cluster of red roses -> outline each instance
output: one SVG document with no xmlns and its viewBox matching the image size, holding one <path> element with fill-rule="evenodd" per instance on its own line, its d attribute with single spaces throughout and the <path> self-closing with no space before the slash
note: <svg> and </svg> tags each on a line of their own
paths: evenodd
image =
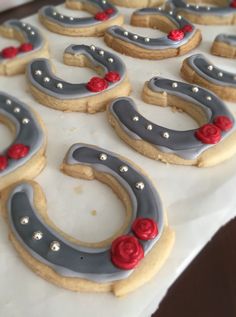
<svg viewBox="0 0 236 317">
<path fill-rule="evenodd" d="M 108 83 L 114 83 L 120 80 L 120 77 L 119 73 L 115 72 L 107 72 L 104 78 L 99 77 L 95 77 L 91 78 L 89 82 L 86 85 L 87 89 L 91 91 L 92 92 L 99 92 L 104 90 L 108 87 Z"/>
<path fill-rule="evenodd" d="M 168 38 L 173 41 L 179 41 L 183 39 L 186 33 L 191 32 L 192 32 L 193 28 L 191 25 L 187 24 L 186 25 L 181 28 L 182 29 L 177 29 L 171 30 L 168 34 Z"/>
<path fill-rule="evenodd" d="M 221 139 L 222 135 L 221 134 L 222 131 L 227 131 L 231 129 L 233 125 L 233 122 L 226 116 L 217 116 L 212 124 L 206 124 L 201 127 L 196 131 L 195 136 L 202 142 L 206 144 L 214 144 L 218 143 Z"/>
<path fill-rule="evenodd" d="M 236 8 L 236 0 L 234 0 L 230 3 L 230 7 L 235 8 Z"/>
<path fill-rule="evenodd" d="M 111 17 L 109 16 L 114 13 L 114 9 L 113 8 L 109 8 L 104 11 L 96 13 L 94 17 L 96 20 L 103 21 L 107 20 Z"/>
<path fill-rule="evenodd" d="M 4 58 L 14 58 L 17 54 L 25 52 L 29 52 L 29 51 L 33 50 L 33 45 L 30 43 L 24 43 L 17 47 L 12 46 L 4 48 L 1 52 L 1 56 Z"/>
<path fill-rule="evenodd" d="M 6 155 L 0 155 L 0 171 L 5 170 L 8 165 L 8 159 L 18 160 L 24 157 L 28 154 L 29 150 L 29 147 L 23 144 L 13 144 L 8 150 Z"/>
<path fill-rule="evenodd" d="M 158 228 L 156 222 L 149 218 L 142 218 L 140 217 L 135 220 L 132 226 L 132 230 L 135 236 L 128 235 L 124 235 L 119 237 L 112 242 L 111 253 L 111 259 L 114 265 L 121 269 L 128 270 L 135 268 L 138 264 L 140 260 L 144 257 L 144 252 L 143 248 L 138 239 L 146 241 L 154 239 L 158 233 Z"/>
</svg>

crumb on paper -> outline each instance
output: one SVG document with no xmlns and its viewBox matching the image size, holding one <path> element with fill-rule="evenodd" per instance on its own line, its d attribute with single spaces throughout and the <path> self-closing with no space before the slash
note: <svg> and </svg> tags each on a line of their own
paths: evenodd
<svg viewBox="0 0 236 317">
<path fill-rule="evenodd" d="M 89 213 L 93 216 L 96 216 L 97 215 L 97 211 L 95 210 L 93 210 Z"/>
<path fill-rule="evenodd" d="M 82 187 L 83 186 L 79 185 L 75 187 L 74 190 L 77 194 L 80 194 L 82 191 Z"/>
</svg>

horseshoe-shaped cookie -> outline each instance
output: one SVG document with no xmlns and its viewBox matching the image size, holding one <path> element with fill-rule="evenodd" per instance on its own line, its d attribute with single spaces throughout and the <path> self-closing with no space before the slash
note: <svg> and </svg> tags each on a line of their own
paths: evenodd
<svg viewBox="0 0 236 317">
<path fill-rule="evenodd" d="M 139 8 L 150 7 L 154 7 L 161 6 L 164 2 L 164 0 L 110 0 L 110 2 L 116 5 L 131 8 Z"/>
<path fill-rule="evenodd" d="M 211 51 L 212 54 L 219 56 L 231 58 L 236 58 L 236 37 L 235 35 L 219 34 L 215 39 L 212 46 Z"/>
<path fill-rule="evenodd" d="M 82 246 L 72 241 L 56 228 L 49 219 L 46 212 L 46 204 L 44 195 L 39 185 L 34 182 L 25 182 L 15 185 L 3 192 L 2 197 L 3 213 L 7 217 L 10 228 L 10 238 L 16 249 L 28 265 L 42 277 L 58 285 L 74 291 L 111 291 L 120 296 L 132 291 L 150 279 L 158 270 L 170 251 L 174 238 L 172 230 L 168 227 L 164 218 L 164 212 L 160 198 L 150 179 L 130 162 L 113 153 L 97 147 L 84 144 L 75 144 L 69 150 L 62 166 L 63 170 L 66 174 L 91 180 L 95 178 L 111 187 L 124 203 L 127 210 L 127 226 L 120 236 L 114 238 L 110 246 L 95 248 Z"/>
<path fill-rule="evenodd" d="M 134 12 L 131 19 L 131 24 L 135 26 L 155 28 L 168 33 L 167 36 L 159 38 L 150 38 L 141 36 L 130 32 L 119 26 L 113 26 L 107 29 L 104 39 L 107 45 L 117 51 L 123 54 L 138 58 L 149 59 L 162 59 L 182 55 L 188 52 L 198 46 L 201 40 L 201 33 L 190 23 L 179 15 L 177 15 L 171 11 L 169 12 L 165 12 L 160 8 L 144 8 Z"/>
<path fill-rule="evenodd" d="M 185 80 L 199 85 L 211 90 L 215 93 L 221 98 L 228 101 L 236 101 L 236 73 L 230 73 L 223 70 L 215 66 L 209 61 L 201 54 L 196 54 L 191 56 L 184 60 L 182 66 L 181 71 L 181 75 Z"/>
<path fill-rule="evenodd" d="M 235 154 L 236 150 L 236 141 L 235 124 L 233 116 L 227 109 L 223 102 L 214 94 L 202 88 L 188 84 L 158 77 L 155 77 L 145 84 L 142 97 L 145 102 L 161 106 L 169 106 L 176 107 L 183 110 L 195 119 L 199 124 L 201 128 L 185 131 L 177 131 L 159 126 L 143 117 L 138 111 L 132 99 L 128 98 L 119 98 L 113 101 L 107 109 L 109 121 L 117 133 L 123 140 L 140 153 L 153 159 L 175 164 L 194 165 L 201 167 L 211 166 L 219 163 Z"/>
<path fill-rule="evenodd" d="M 64 51 L 64 63 L 71 66 L 88 67 L 93 69 L 104 77 L 93 77 L 88 83 L 74 84 L 65 81 L 60 78 L 56 77 L 53 73 L 49 60 L 43 59 L 37 59 L 31 62 L 27 68 L 27 76 L 29 83 L 31 92 L 35 99 L 42 104 L 63 111 L 77 111 L 93 113 L 100 111 L 104 111 L 107 104 L 113 98 L 123 95 L 128 95 L 130 92 L 130 85 L 127 77 L 125 63 L 117 56 L 94 46 L 80 45 L 71 45 Z"/>
<path fill-rule="evenodd" d="M 9 20 L 0 26 L 0 35 L 4 37 L 18 40 L 22 44 L 18 47 L 13 47 L 13 46 L 2 49 L 0 56 L 0 75 L 13 75 L 17 74 L 24 73 L 27 63 L 34 58 L 45 57 L 49 56 L 48 50 L 48 46 L 46 41 L 39 30 L 33 26 L 27 23 L 22 22 L 18 20 Z"/>
<path fill-rule="evenodd" d="M 23 179 L 31 179 L 38 175 L 43 168 L 46 162 L 45 155 L 46 140 L 43 123 L 42 123 L 40 118 L 34 113 L 24 104 L 15 98 L 5 93 L 0 92 L 0 121 L 7 125 L 15 135 L 15 138 L 11 145 L 0 154 L 0 192 L 3 188 Z"/>
<path fill-rule="evenodd" d="M 197 4 L 187 3 L 183 0 L 172 0 L 168 2 L 168 7 L 175 10 L 186 18 L 193 23 L 209 25 L 219 25 L 236 24 L 236 0 L 228 1 L 230 0 L 218 1 L 211 0 L 205 1 L 202 3 L 208 3 L 216 6 L 199 5 L 199 1 L 193 1 Z"/>
<path fill-rule="evenodd" d="M 76 36 L 102 36 L 107 28 L 112 25 L 122 25 L 124 20 L 115 7 L 107 1 L 99 0 L 66 0 L 66 6 L 71 9 L 84 10 L 94 15 L 91 17 L 86 17 L 80 18 L 69 16 L 63 15 L 58 12 L 55 7 L 51 6 L 46 6 L 42 8 L 39 12 L 39 19 L 42 24 L 48 29 L 53 32 L 58 33 L 63 35 Z"/>
</svg>

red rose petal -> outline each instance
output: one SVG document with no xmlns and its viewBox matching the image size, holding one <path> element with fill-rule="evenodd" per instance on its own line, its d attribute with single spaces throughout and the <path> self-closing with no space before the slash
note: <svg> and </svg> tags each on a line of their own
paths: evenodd
<svg viewBox="0 0 236 317">
<path fill-rule="evenodd" d="M 119 73 L 115 72 L 109 72 L 105 75 L 104 79 L 109 82 L 113 83 L 118 81 L 120 80 L 120 76 Z"/>
<path fill-rule="evenodd" d="M 183 26 L 181 30 L 185 33 L 190 32 L 194 31 L 193 30 L 193 27 L 189 24 L 185 24 L 187 25 Z"/>
<path fill-rule="evenodd" d="M 95 19 L 100 21 L 104 21 L 109 19 L 109 16 L 104 12 L 98 12 L 94 17 Z"/>
<path fill-rule="evenodd" d="M 19 51 L 22 52 L 27 52 L 33 50 L 33 45 L 30 43 L 25 43 L 21 44 L 21 46 L 19 47 Z"/>
<path fill-rule="evenodd" d="M 1 52 L 1 56 L 4 58 L 11 58 L 15 57 L 18 53 L 18 48 L 16 47 L 10 46 L 12 47 L 7 47 L 2 50 Z"/>
<path fill-rule="evenodd" d="M 230 7 L 235 8 L 236 8 L 236 1 L 232 1 L 230 4 Z"/>
<path fill-rule="evenodd" d="M 8 165 L 8 161 L 6 156 L 0 156 L 0 171 L 3 171 Z"/>
<path fill-rule="evenodd" d="M 104 12 L 109 15 L 110 15 L 114 13 L 114 9 L 113 8 L 109 8 L 104 11 Z"/>
<path fill-rule="evenodd" d="M 168 35 L 168 38 L 173 41 L 179 41 L 183 39 L 184 37 L 184 33 L 183 31 L 178 29 L 173 29 L 175 30 L 170 31 Z"/>
<path fill-rule="evenodd" d="M 209 144 L 214 144 L 218 143 L 221 139 L 221 130 L 216 125 L 212 124 L 205 124 L 196 131 L 195 135 L 202 143 Z"/>
<path fill-rule="evenodd" d="M 8 149 L 7 154 L 7 155 L 9 158 L 17 160 L 22 158 L 26 156 L 27 155 L 29 151 L 29 147 L 23 144 L 14 144 Z"/>
<path fill-rule="evenodd" d="M 233 125 L 233 123 L 231 119 L 226 116 L 218 116 L 214 119 L 214 123 L 219 129 L 220 127 L 221 131 L 227 131 L 231 129 Z"/>
<path fill-rule="evenodd" d="M 137 217 L 132 226 L 132 230 L 136 236 L 140 239 L 145 240 L 149 240 L 153 239 L 157 236 L 158 232 L 158 228 L 156 223 L 153 219 L 149 218 L 143 218 L 139 217 L 138 219 Z"/>
<path fill-rule="evenodd" d="M 106 80 L 102 78 L 98 77 L 94 77 L 87 83 L 86 87 L 87 89 L 93 92 L 99 92 L 105 90 L 108 86 L 108 84 Z"/>
</svg>

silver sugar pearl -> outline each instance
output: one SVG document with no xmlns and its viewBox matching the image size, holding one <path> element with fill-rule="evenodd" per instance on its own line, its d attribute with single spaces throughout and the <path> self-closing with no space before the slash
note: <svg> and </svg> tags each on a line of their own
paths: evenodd
<svg viewBox="0 0 236 317">
<path fill-rule="evenodd" d="M 114 59 L 112 58 L 108 58 L 108 62 L 111 63 L 115 62 L 114 61 Z"/>
<path fill-rule="evenodd" d="M 50 78 L 48 77 L 44 77 L 43 80 L 45 83 L 50 82 Z"/>
<path fill-rule="evenodd" d="M 73 21 L 75 19 L 73 17 L 69 17 L 69 20 Z"/>
<path fill-rule="evenodd" d="M 139 122 L 139 117 L 138 116 L 134 116 L 132 120 L 137 122 L 138 120 Z"/>
<path fill-rule="evenodd" d="M 35 232 L 34 232 L 32 237 L 33 237 L 34 240 L 38 240 L 37 241 L 42 239 L 43 237 L 43 233 L 41 231 L 37 231 Z"/>
<path fill-rule="evenodd" d="M 208 11 L 211 10 L 211 7 L 208 6 L 207 9 Z"/>
<path fill-rule="evenodd" d="M 61 83 L 57 83 L 56 87 L 60 89 L 63 89 L 63 84 Z"/>
<path fill-rule="evenodd" d="M 39 75 L 38 76 L 42 75 L 42 71 L 40 70 L 36 70 L 35 73 L 35 75 Z"/>
<path fill-rule="evenodd" d="M 135 184 L 135 187 L 139 190 L 143 190 L 145 186 L 143 182 L 139 182 Z"/>
<path fill-rule="evenodd" d="M 199 9 L 199 5 L 196 5 L 195 8 L 198 9 Z"/>
<path fill-rule="evenodd" d="M 187 2 L 186 7 L 190 7 L 190 6 Z"/>
<path fill-rule="evenodd" d="M 213 66 L 211 65 L 210 65 L 206 68 L 208 68 L 208 70 L 212 71 L 213 70 Z"/>
<path fill-rule="evenodd" d="M 107 1 L 106 0 L 102 0 L 102 3 L 105 4 L 106 4 Z"/>
<path fill-rule="evenodd" d="M 207 96 L 206 99 L 210 101 L 211 99 L 212 101 L 212 97 L 211 96 Z"/>
<path fill-rule="evenodd" d="M 99 51 L 99 55 L 104 56 L 104 52 L 105 51 L 101 50 Z"/>
<path fill-rule="evenodd" d="M 56 14 L 58 13 L 54 11 L 52 14 L 54 16 L 58 15 Z"/>
<path fill-rule="evenodd" d="M 173 15 L 173 11 L 169 11 L 169 14 L 172 15 Z"/>
<path fill-rule="evenodd" d="M 178 87 L 178 83 L 174 82 L 173 81 L 172 86 L 173 88 L 177 88 Z"/>
<path fill-rule="evenodd" d="M 120 170 L 121 173 L 124 173 L 128 171 L 128 166 L 124 165 L 122 165 L 119 170 Z"/>
<path fill-rule="evenodd" d="M 181 15 L 177 15 L 177 19 L 180 20 L 182 19 L 182 16 Z"/>
<path fill-rule="evenodd" d="M 96 47 L 93 45 L 91 45 L 90 48 L 92 51 L 95 51 Z"/>
<path fill-rule="evenodd" d="M 193 87 L 192 90 L 195 94 L 196 93 L 199 91 L 199 88 L 197 87 Z"/>
<path fill-rule="evenodd" d="M 15 107 L 13 111 L 15 112 L 13 113 L 19 113 L 20 112 L 20 108 L 19 107 Z"/>
<path fill-rule="evenodd" d="M 58 252 L 60 249 L 60 243 L 57 241 L 52 241 L 50 245 L 50 249 L 54 252 Z"/>
<path fill-rule="evenodd" d="M 33 31 L 31 31 L 31 35 L 35 35 L 35 32 Z"/>
<path fill-rule="evenodd" d="M 223 73 L 221 72 L 219 72 L 218 75 L 219 77 L 223 77 Z"/>
<path fill-rule="evenodd" d="M 168 139 L 169 139 L 170 136 L 168 132 L 163 132 L 162 135 L 163 138 Z"/>
<path fill-rule="evenodd" d="M 29 217 L 27 216 L 20 218 L 20 223 L 21 225 L 25 225 L 29 223 Z"/>
<path fill-rule="evenodd" d="M 145 42 L 150 42 L 150 38 L 145 38 L 145 40 L 144 38 Z"/>
<path fill-rule="evenodd" d="M 154 128 L 153 127 L 150 123 L 149 125 L 147 125 L 146 129 L 150 131 Z"/>
<path fill-rule="evenodd" d="M 158 7 L 158 9 L 157 7 L 158 11 L 162 11 L 162 7 Z"/>
<path fill-rule="evenodd" d="M 6 103 L 7 105 L 11 105 L 12 103 L 13 102 L 9 99 L 6 99 Z"/>
<path fill-rule="evenodd" d="M 23 124 L 28 124 L 30 120 L 27 118 L 23 118 L 22 121 Z"/>
<path fill-rule="evenodd" d="M 137 40 L 138 39 L 138 35 L 133 35 L 133 39 Z"/>
<path fill-rule="evenodd" d="M 126 31 L 124 31 L 124 35 L 127 36 L 128 36 L 129 33 Z"/>
<path fill-rule="evenodd" d="M 65 17 L 62 15 L 60 15 L 60 18 L 63 19 Z"/>
<path fill-rule="evenodd" d="M 26 27 L 26 23 L 22 23 L 22 26 L 25 27 Z"/>
<path fill-rule="evenodd" d="M 29 26 L 28 25 L 27 30 L 31 30 L 31 27 Z"/>
<path fill-rule="evenodd" d="M 106 161 L 108 157 L 107 156 L 106 154 L 102 153 L 101 155 L 100 153 L 99 159 L 102 161 Z"/>
</svg>

